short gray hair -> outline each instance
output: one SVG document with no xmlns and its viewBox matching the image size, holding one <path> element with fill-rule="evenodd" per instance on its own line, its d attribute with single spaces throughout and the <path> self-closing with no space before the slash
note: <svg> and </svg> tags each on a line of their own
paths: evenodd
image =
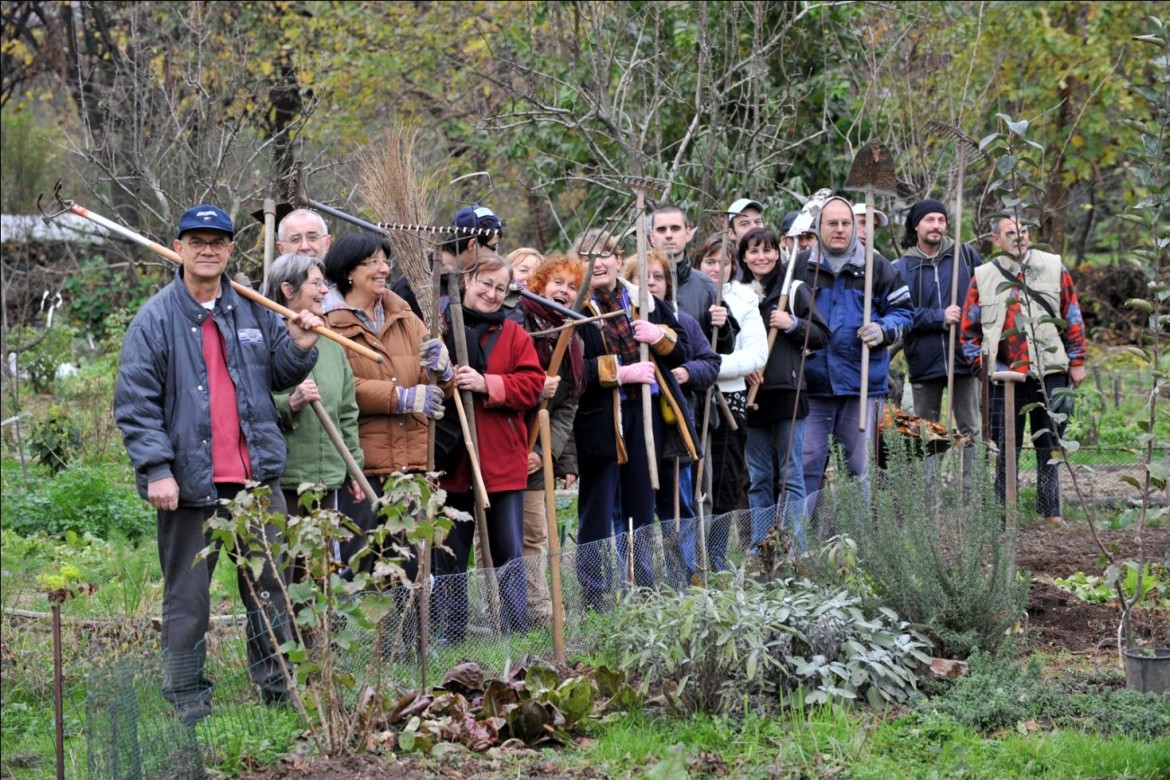
<svg viewBox="0 0 1170 780">
<path fill-rule="evenodd" d="M 286 240 L 285 225 L 289 218 L 306 216 L 316 219 L 321 226 L 322 235 L 329 235 L 329 231 L 328 226 L 322 216 L 317 212 L 310 209 L 300 208 L 292 211 L 287 214 L 280 220 L 277 231 L 277 238 L 282 241 Z"/>
<path fill-rule="evenodd" d="M 265 280 L 262 292 L 265 297 L 279 304 L 287 306 L 288 301 L 282 289 L 283 283 L 287 282 L 295 290 L 299 290 L 307 279 L 311 268 L 316 267 L 324 273 L 324 265 L 320 258 L 305 254 L 287 253 L 278 257 L 274 262 Z"/>
</svg>

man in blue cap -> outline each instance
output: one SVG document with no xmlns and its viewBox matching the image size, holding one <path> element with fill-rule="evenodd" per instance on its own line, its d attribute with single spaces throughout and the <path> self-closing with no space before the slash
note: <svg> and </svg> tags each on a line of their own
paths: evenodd
<svg viewBox="0 0 1170 780">
<path fill-rule="evenodd" d="M 221 501 L 234 499 L 249 481 L 269 487 L 272 511 L 286 510 L 279 482 L 287 455 L 271 393 L 293 387 L 305 378 L 317 360 L 315 329 L 323 320 L 306 310 L 287 320 L 239 295 L 225 273 L 233 248 L 234 225 L 221 208 L 199 204 L 183 213 L 173 247 L 182 260 L 174 279 L 140 309 L 126 332 L 115 389 L 114 414 L 135 472 L 139 492 L 157 511 L 158 550 L 164 580 L 162 634 L 166 671 L 163 693 L 187 724 L 210 714 L 212 683 L 203 676 L 210 611 L 210 586 L 217 553 L 197 562 L 197 554 L 212 541 L 203 524 L 212 516 L 228 511 Z M 238 571 L 239 588 L 246 610 L 249 670 L 266 703 L 283 702 L 288 692 L 277 654 L 287 622 L 277 573 L 267 564 L 256 578 L 244 567 Z M 277 636 L 274 644 L 265 626 L 262 609 Z"/>
</svg>

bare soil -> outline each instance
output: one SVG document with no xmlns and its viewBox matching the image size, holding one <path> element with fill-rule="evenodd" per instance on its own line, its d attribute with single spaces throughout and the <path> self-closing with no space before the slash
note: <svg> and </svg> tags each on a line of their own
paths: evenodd
<svg viewBox="0 0 1170 780">
<path fill-rule="evenodd" d="M 1117 663 L 1115 654 L 1118 613 L 1116 605 L 1087 603 L 1056 587 L 1052 579 L 1077 573 L 1101 574 L 1105 567 L 1101 550 L 1085 524 L 1025 529 L 1021 533 L 1017 563 L 1019 568 L 1032 574 L 1024 646 L 1053 657 L 1048 673 L 1060 674 L 1062 668 L 1088 665 L 1100 668 Z M 342 777 L 357 780 L 391 777 L 406 780 L 437 778 L 468 780 L 491 778 L 573 778 L 583 780 L 606 777 L 602 771 L 586 766 L 571 767 L 549 760 L 536 751 L 497 749 L 482 757 L 459 746 L 448 746 L 439 758 L 395 760 L 372 753 L 335 759 L 300 756 L 285 757 L 276 766 L 249 777 L 253 780 L 335 780 Z M 1170 644 L 1170 614 L 1141 612 L 1134 623 L 1142 640 Z M 1162 562 L 1170 548 L 1170 528 L 1145 531 L 1146 558 Z M 1101 532 L 1101 543 L 1108 549 L 1133 550 L 1135 531 Z"/>
</svg>

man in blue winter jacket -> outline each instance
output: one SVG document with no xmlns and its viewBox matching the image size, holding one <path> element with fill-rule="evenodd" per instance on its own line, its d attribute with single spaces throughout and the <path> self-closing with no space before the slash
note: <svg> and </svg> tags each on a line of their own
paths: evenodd
<svg viewBox="0 0 1170 780">
<path fill-rule="evenodd" d="M 953 423 L 960 434 L 971 437 L 977 433 L 980 402 L 980 384 L 972 362 L 964 356 L 958 344 L 957 331 L 960 326 L 963 301 L 975 268 L 982 263 L 982 257 L 972 248 L 963 244 L 961 258 L 956 268 L 954 242 L 948 235 L 948 215 L 944 204 L 935 199 L 925 199 L 915 204 L 909 211 L 901 246 L 908 251 L 893 263 L 906 283 L 914 306 L 913 323 L 905 337 L 904 347 L 909 369 L 915 415 L 936 422 L 940 420 L 943 395 L 948 383 L 949 333 L 952 327 L 956 329 L 954 376 Z M 951 301 L 952 283 L 958 274 L 958 299 Z"/>
<path fill-rule="evenodd" d="M 820 489 L 833 440 L 842 448 L 849 475 L 863 479 L 867 477 L 869 445 L 888 392 L 889 345 L 901 339 L 912 320 L 913 308 L 906 285 L 889 261 L 874 255 L 871 322 L 864 325 L 865 249 L 858 240 L 852 204 L 835 196 L 825 203 L 815 226 L 819 240 L 814 248 L 798 257 L 797 277 L 812 288 L 817 309 L 829 327 L 830 343 L 808 356 L 805 367 L 809 401 L 803 448 L 806 495 L 812 501 Z M 865 432 L 860 431 L 862 343 L 870 347 Z"/>
<path fill-rule="evenodd" d="M 210 585 L 217 555 L 196 562 L 197 554 L 212 542 L 204 524 L 213 514 L 227 512 L 221 501 L 233 499 L 251 481 L 269 487 L 272 511 L 284 512 L 286 507 L 279 481 L 287 455 L 271 393 L 300 384 L 317 361 L 315 329 L 323 320 L 305 310 L 285 322 L 279 315 L 235 293 L 225 272 L 233 247 L 234 226 L 228 214 L 213 205 L 200 205 L 183 212 L 174 246 L 182 261 L 174 280 L 143 305 L 126 332 L 115 389 L 114 414 L 135 472 L 140 494 L 157 510 L 158 547 L 163 580 L 162 644 L 166 672 L 163 693 L 188 725 L 210 714 L 212 683 L 204 677 L 205 641 L 210 615 Z M 276 572 L 267 564 L 258 577 L 241 567 L 237 581 L 246 610 L 249 670 L 266 703 L 281 703 L 289 695 L 277 654 L 287 621 Z M 271 625 L 278 641 L 272 643 L 265 622 Z"/>
</svg>

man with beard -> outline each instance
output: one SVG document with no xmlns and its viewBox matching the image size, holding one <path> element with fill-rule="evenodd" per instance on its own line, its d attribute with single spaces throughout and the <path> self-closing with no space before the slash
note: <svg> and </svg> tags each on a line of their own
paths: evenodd
<svg viewBox="0 0 1170 780">
<path fill-rule="evenodd" d="M 960 262 L 956 265 L 953 239 L 948 236 L 948 217 L 945 206 L 939 200 L 927 199 L 915 204 L 909 211 L 902 243 L 906 253 L 893 263 L 908 286 L 914 309 L 913 323 L 906 335 L 904 347 L 908 365 L 915 413 L 921 417 L 936 422 L 940 420 L 943 393 L 948 383 L 949 330 L 960 323 L 963 299 L 951 303 L 952 281 L 957 273 L 959 293 L 964 296 L 976 267 L 983 261 L 974 249 L 963 244 Z M 956 343 L 953 393 L 954 424 L 961 435 L 973 437 L 977 431 L 979 408 L 979 381 L 972 362 L 962 355 Z"/>
<path fill-rule="evenodd" d="M 889 344 L 899 340 L 912 321 L 913 308 L 907 287 L 890 262 L 875 256 L 872 271 L 872 320 L 863 325 L 865 274 L 865 249 L 858 241 L 851 203 L 839 197 L 831 197 L 824 206 L 815 225 L 819 241 L 796 271 L 812 288 L 817 309 L 827 323 L 831 336 L 828 346 L 809 355 L 805 368 L 809 395 L 809 407 L 803 448 L 806 494 L 810 499 L 819 491 L 830 452 L 830 437 L 843 449 L 846 467 L 851 475 L 863 479 L 867 476 L 869 433 L 873 432 L 888 392 Z M 863 343 L 870 348 L 865 433 L 860 430 L 861 353 Z"/>
</svg>

